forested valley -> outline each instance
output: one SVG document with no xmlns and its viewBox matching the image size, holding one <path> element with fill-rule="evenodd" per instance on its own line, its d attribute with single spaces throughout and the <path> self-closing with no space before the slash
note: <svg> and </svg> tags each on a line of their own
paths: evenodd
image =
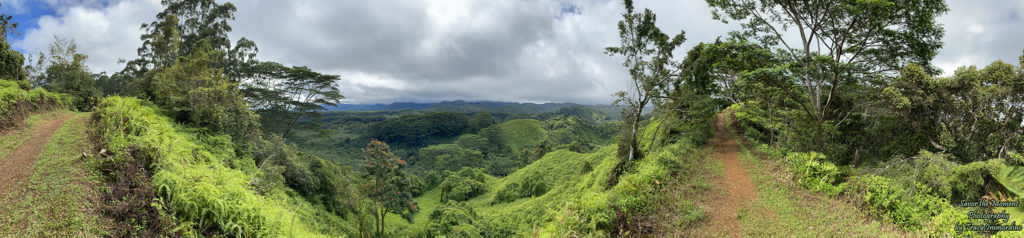
<svg viewBox="0 0 1024 238">
<path fill-rule="evenodd" d="M 946 73 L 933 64 L 945 31 L 935 19 L 951 9 L 941 0 L 738 1 L 706 0 L 716 20 L 741 23 L 743 29 L 685 49 L 686 32 L 662 32 L 653 10 L 635 8 L 633 0 L 623 0 L 616 30 L 619 42 L 597 50 L 622 63 L 629 76 L 629 88 L 621 88 L 610 104 L 457 102 L 345 105 L 344 76 L 260 58 L 256 41 L 229 37 L 237 8 L 230 2 L 209 0 L 162 0 L 162 11 L 141 26 L 143 43 L 119 72 L 91 72 L 74 39 L 55 37 L 47 52 L 18 52 L 9 41 L 19 30 L 18 18 L 0 14 L 0 237 L 663 237 L 978 236 L 1021 237 L 1024 207 L 964 206 L 964 201 L 988 201 L 1015 204 L 1024 191 L 1024 53 L 1017 62 L 994 61 L 987 65 L 965 65 Z M 1006 214 L 1007 219 L 976 219 L 968 214 Z M 973 230 L 969 227 L 1001 227 L 1005 230 Z"/>
</svg>

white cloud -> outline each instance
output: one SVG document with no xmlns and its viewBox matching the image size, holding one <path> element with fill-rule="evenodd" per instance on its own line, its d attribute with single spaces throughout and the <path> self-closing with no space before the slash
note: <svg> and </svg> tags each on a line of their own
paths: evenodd
<svg viewBox="0 0 1024 238">
<path fill-rule="evenodd" d="M 89 56 L 86 62 L 92 71 L 99 72 L 104 71 L 112 73 L 120 70 L 123 66 L 116 63 L 119 58 L 132 59 L 136 54 L 136 48 L 142 44 L 139 38 L 141 31 L 139 27 L 143 22 L 149 22 L 160 9 L 160 5 L 150 0 L 134 0 L 108 4 L 100 8 L 94 8 L 88 5 L 99 1 L 88 1 L 83 5 L 71 6 L 60 8 L 58 16 L 43 16 L 37 19 L 38 28 L 24 30 L 24 40 L 15 43 L 32 54 L 39 52 L 46 52 L 55 36 L 74 39 L 77 43 L 79 52 Z"/>
<path fill-rule="evenodd" d="M 996 60 L 1001 60 L 1013 64 L 1018 62 L 1017 57 L 1021 55 L 1024 48 L 1024 31 L 1021 30 L 1024 25 L 1024 1 L 948 1 L 950 11 L 945 15 L 939 18 L 938 22 L 944 25 L 946 32 L 943 39 L 944 45 L 932 63 L 943 69 L 943 75 L 951 75 L 958 67 L 973 65 L 982 67 Z"/>
<path fill-rule="evenodd" d="M 259 58 L 289 65 L 304 65 L 318 71 L 342 75 L 340 85 L 348 103 L 370 103 L 394 101 L 486 100 L 549 102 L 611 103 L 611 93 L 626 88 L 629 79 L 619 57 L 604 55 L 604 48 L 618 43 L 616 24 L 622 11 L 621 0 L 455 0 L 449 1 L 403 0 L 348 1 L 326 0 L 246 0 L 233 2 L 238 9 L 230 36 L 234 39 L 246 37 L 256 42 L 260 49 Z M 124 66 L 115 63 L 118 58 L 134 58 L 139 45 L 139 24 L 151 21 L 160 9 L 159 0 L 44 0 L 58 15 L 38 18 L 38 29 L 28 29 L 20 46 L 31 51 L 45 50 L 54 34 L 77 39 L 81 51 L 91 56 L 88 62 L 94 71 L 118 71 Z M 963 64 L 985 64 L 996 59 L 1015 62 L 1023 46 L 1024 1 L 977 2 L 949 2 L 952 11 L 938 20 L 946 26 L 946 44 L 934 62 L 948 73 Z M 703 0 L 637 1 L 638 8 L 651 8 L 658 16 L 658 26 L 671 35 L 685 29 L 687 40 L 676 53 L 681 58 L 690 47 L 702 42 L 710 42 L 739 28 L 734 24 L 725 24 L 711 19 L 710 9 Z"/>
</svg>

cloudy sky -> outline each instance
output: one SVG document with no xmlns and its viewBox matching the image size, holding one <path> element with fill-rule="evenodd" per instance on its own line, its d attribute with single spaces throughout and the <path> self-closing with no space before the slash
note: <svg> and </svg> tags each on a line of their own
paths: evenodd
<svg viewBox="0 0 1024 238">
<path fill-rule="evenodd" d="M 628 77 L 618 58 L 604 55 L 603 48 L 617 43 L 616 23 L 623 8 L 619 0 L 292 0 L 237 0 L 232 39 L 246 37 L 256 42 L 260 50 L 258 58 L 293 65 L 303 65 L 322 72 L 341 75 L 340 85 L 347 103 L 375 103 L 399 101 L 435 102 L 445 100 L 541 102 L 571 102 L 606 105 L 612 101 L 612 93 L 626 88 Z M 55 35 L 75 39 L 81 52 L 90 56 L 87 62 L 92 71 L 117 72 L 123 67 L 117 60 L 133 58 L 139 45 L 140 24 L 152 21 L 161 8 L 158 0 L 5 0 L 0 11 L 13 15 L 20 24 L 21 35 L 14 42 L 14 47 L 29 55 L 45 50 Z M 948 74 L 961 65 L 984 65 L 996 60 L 1016 63 L 1024 44 L 1024 1 L 1004 0 L 1003 1 L 949 1 L 951 11 L 939 20 L 946 28 L 945 45 L 934 62 Z M 686 31 L 685 50 L 739 28 L 712 20 L 709 9 L 703 0 L 639 0 L 637 6 L 652 9 L 658 16 L 658 25 L 667 32 Z"/>
</svg>

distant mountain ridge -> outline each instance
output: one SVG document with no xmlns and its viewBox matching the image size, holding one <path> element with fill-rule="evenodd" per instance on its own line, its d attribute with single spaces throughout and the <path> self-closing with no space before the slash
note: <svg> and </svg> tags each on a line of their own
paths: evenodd
<svg viewBox="0 0 1024 238">
<path fill-rule="evenodd" d="M 567 102 L 559 103 L 545 103 L 541 104 L 529 103 L 487 101 L 469 102 L 461 100 L 454 101 L 445 101 L 434 103 L 398 102 L 387 104 L 339 104 L 334 107 L 326 107 L 330 111 L 357 111 L 412 110 L 444 111 L 461 112 L 465 113 L 472 112 L 496 112 L 518 114 L 532 114 L 552 112 L 556 111 L 562 108 L 574 106 L 581 106 L 593 108 L 603 111 L 618 111 L 619 107 L 611 105 L 587 105 Z"/>
</svg>

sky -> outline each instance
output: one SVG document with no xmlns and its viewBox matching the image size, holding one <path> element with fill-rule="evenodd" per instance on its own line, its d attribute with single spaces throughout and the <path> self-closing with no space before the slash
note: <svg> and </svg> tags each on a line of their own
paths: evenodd
<svg viewBox="0 0 1024 238">
<path fill-rule="evenodd" d="M 290 0 L 234 0 L 237 9 L 229 36 L 234 40 L 245 37 L 256 42 L 259 49 L 258 58 L 288 65 L 307 66 L 318 72 L 341 75 L 340 87 L 345 103 L 360 104 L 403 101 L 430 102 L 449 100 L 529 102 L 571 102 L 589 104 L 610 104 L 614 92 L 626 89 L 630 79 L 620 57 L 606 55 L 603 48 L 618 44 L 616 24 L 624 7 L 618 0 Z M 86 61 L 91 71 L 112 73 L 124 68 L 117 59 L 133 59 L 140 44 L 140 24 L 151 22 L 162 8 L 159 0 L 7 0 L 0 8 L 3 13 L 13 15 L 21 33 L 12 45 L 27 55 L 46 50 L 56 36 L 74 39 L 80 52 L 90 56 Z M 944 46 L 933 62 L 949 75 L 958 67 L 968 65 L 986 65 L 998 59 L 1015 64 L 1024 49 L 1024 1 L 1007 0 L 947 1 L 951 11 L 937 20 L 945 26 Z M 676 55 L 683 56 L 686 50 L 701 42 L 709 42 L 740 28 L 735 24 L 726 24 L 712 19 L 710 10 L 703 0 L 638 0 L 636 8 L 649 8 L 656 14 L 659 28 L 671 34 L 685 31 L 686 40 Z"/>
</svg>

